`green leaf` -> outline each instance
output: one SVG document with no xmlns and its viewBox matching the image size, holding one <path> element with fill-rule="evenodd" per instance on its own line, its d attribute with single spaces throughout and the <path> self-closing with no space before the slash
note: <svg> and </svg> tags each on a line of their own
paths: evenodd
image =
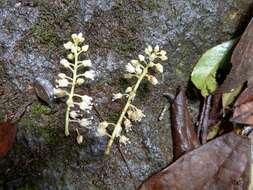
<svg viewBox="0 0 253 190">
<path fill-rule="evenodd" d="M 231 92 L 225 93 L 222 94 L 222 106 L 224 110 L 228 105 L 229 105 L 234 102 L 234 101 L 241 91 L 243 86 L 242 84 L 241 86 L 237 87 L 237 88 L 232 90 Z"/>
<path fill-rule="evenodd" d="M 217 87 L 216 77 L 216 73 L 219 67 L 224 64 L 224 63 L 230 55 L 233 47 L 236 43 L 238 41 L 236 38 L 235 40 L 231 40 L 223 43 L 212 48 L 206 51 L 201 57 L 195 66 L 191 75 L 191 80 L 196 87 L 201 91 L 202 96 L 206 97 L 207 96 L 215 91 Z"/>
</svg>

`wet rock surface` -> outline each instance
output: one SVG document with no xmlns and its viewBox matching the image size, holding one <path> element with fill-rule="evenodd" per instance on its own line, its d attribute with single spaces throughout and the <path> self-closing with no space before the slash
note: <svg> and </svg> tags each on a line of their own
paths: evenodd
<svg viewBox="0 0 253 190">
<path fill-rule="evenodd" d="M 190 71 L 200 54 L 213 45 L 232 38 L 242 27 L 242 23 L 247 22 L 250 8 L 253 4 L 253 0 L 230 0 L 225 2 L 217 0 L 186 1 L 180 0 L 163 0 L 159 1 L 149 0 L 144 1 L 140 0 L 109 0 L 105 1 L 63 0 L 48 1 L 30 0 L 26 1 L 2 0 L 0 7 L 0 103 L 0 119 L 3 120 L 5 115 L 11 115 L 27 101 L 34 100 L 33 104 L 29 106 L 26 113 L 17 124 L 18 129 L 16 141 L 13 149 L 4 159 L 0 160 L 0 190 L 4 189 L 51 190 L 59 189 L 64 190 L 82 189 L 93 190 L 99 189 L 108 190 L 120 189 L 131 190 L 140 185 L 141 181 L 168 165 L 172 159 L 172 148 L 169 113 L 167 113 L 162 121 L 157 121 L 159 113 L 168 101 L 161 96 L 165 92 L 175 92 L 175 88 L 179 85 L 187 85 Z M 142 123 L 134 124 L 134 131 L 129 134 L 132 143 L 120 148 L 126 158 L 129 168 L 124 161 L 116 144 L 109 158 L 102 154 L 107 142 L 106 138 L 96 138 L 93 130 L 82 129 L 85 139 L 84 145 L 76 145 L 74 127 L 69 138 L 64 137 L 64 102 L 58 101 L 53 108 L 47 107 L 34 96 L 32 85 L 36 77 L 43 77 L 52 81 L 61 69 L 59 61 L 64 55 L 62 45 L 73 32 L 83 32 L 90 47 L 90 51 L 87 56 L 92 60 L 97 76 L 96 80 L 91 82 L 78 90 L 94 97 L 96 105 L 103 117 L 110 121 L 115 121 L 124 102 L 111 103 L 111 93 L 123 91 L 131 81 L 123 80 L 124 65 L 141 52 L 147 44 L 157 44 L 163 47 L 168 53 L 169 59 L 164 65 L 165 72 L 160 78 L 160 84 L 154 87 L 145 82 L 141 87 L 135 104 L 143 110 L 146 116 Z M 190 100 L 191 117 L 196 118 L 198 109 L 198 102 Z M 99 122 L 97 116 L 92 113 L 94 127 Z"/>
</svg>

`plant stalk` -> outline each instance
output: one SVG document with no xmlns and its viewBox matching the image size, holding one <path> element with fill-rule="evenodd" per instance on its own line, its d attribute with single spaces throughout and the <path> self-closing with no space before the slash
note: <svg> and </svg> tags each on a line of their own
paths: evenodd
<svg viewBox="0 0 253 190">
<path fill-rule="evenodd" d="M 106 155 L 109 155 L 111 150 L 112 145 L 116 136 L 117 131 L 121 128 L 121 125 L 126 113 L 127 113 L 128 109 L 131 104 L 131 103 L 135 96 L 138 88 L 141 82 L 148 72 L 149 67 L 148 63 L 147 65 L 144 69 L 136 84 L 135 85 L 134 89 L 132 91 L 129 95 L 128 99 L 124 108 L 115 126 L 111 137 L 107 145 L 105 152 Z"/>
<path fill-rule="evenodd" d="M 68 100 L 72 100 L 73 102 L 73 99 L 75 87 L 77 77 L 78 61 L 78 54 L 76 51 L 74 54 L 74 60 L 75 60 L 73 68 L 73 76 L 71 91 L 70 91 Z M 67 105 L 67 108 L 65 116 L 65 135 L 68 136 L 69 136 L 69 122 L 70 106 L 72 105 Z"/>
</svg>

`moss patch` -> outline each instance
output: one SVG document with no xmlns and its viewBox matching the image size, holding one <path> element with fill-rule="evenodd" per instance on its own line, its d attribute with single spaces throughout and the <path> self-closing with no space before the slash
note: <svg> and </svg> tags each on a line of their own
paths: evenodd
<svg viewBox="0 0 253 190">
<path fill-rule="evenodd" d="M 32 114 L 49 114 L 50 113 L 50 109 L 46 106 L 39 103 L 35 103 L 34 105 L 33 103 L 31 110 L 32 110 Z"/>
</svg>

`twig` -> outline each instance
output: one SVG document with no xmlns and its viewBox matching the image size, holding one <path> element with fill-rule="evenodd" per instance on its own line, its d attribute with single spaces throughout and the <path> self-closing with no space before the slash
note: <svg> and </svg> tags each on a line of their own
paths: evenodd
<svg viewBox="0 0 253 190">
<path fill-rule="evenodd" d="M 200 117 L 198 125 L 197 138 L 200 139 L 200 135 L 202 130 L 204 115 L 205 115 L 206 103 L 206 99 L 204 99 L 203 107 L 202 108 Z"/>
<path fill-rule="evenodd" d="M 131 171 L 131 168 L 129 166 L 125 156 L 122 150 L 121 149 L 120 145 L 117 141 L 117 148 L 120 154 L 122 159 L 125 163 L 128 170 L 131 178 L 132 178 L 133 184 L 135 188 L 136 190 L 137 188 L 137 187 L 135 179 Z"/>
<path fill-rule="evenodd" d="M 211 105 L 212 95 L 209 95 L 204 101 L 203 109 L 202 109 L 200 121 L 198 128 L 198 134 L 197 134 L 199 139 L 201 140 L 201 144 L 203 144 L 207 142 L 208 129 L 209 125 L 209 115 L 211 107 Z"/>
</svg>

